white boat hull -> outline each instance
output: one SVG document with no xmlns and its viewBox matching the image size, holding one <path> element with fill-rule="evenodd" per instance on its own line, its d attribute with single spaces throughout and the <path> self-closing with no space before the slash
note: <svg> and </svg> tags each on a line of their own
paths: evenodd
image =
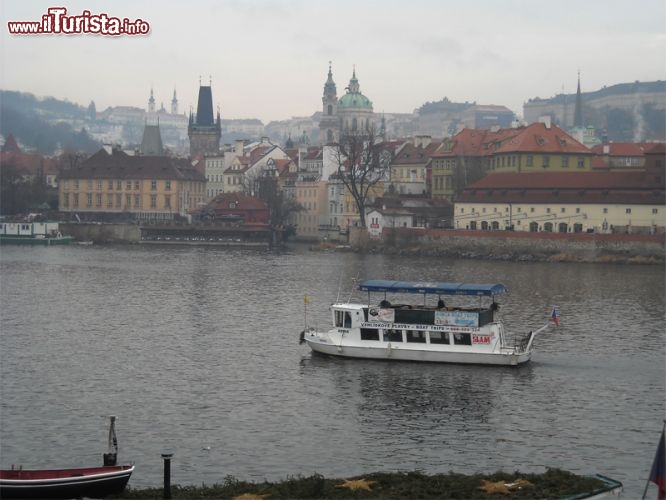
<svg viewBox="0 0 666 500">
<path fill-rule="evenodd" d="M 359 289 L 368 292 L 368 302 L 336 302 L 330 306 L 333 329 L 324 330 L 307 326 L 301 334 L 301 341 L 307 343 L 313 352 L 339 357 L 444 363 L 509 366 L 521 365 L 530 361 L 534 337 L 547 328 L 549 323 L 536 330 L 507 336 L 498 314 L 499 306 L 495 301 L 495 296 L 506 292 L 506 286 L 499 284 L 481 284 L 434 282 L 416 282 L 377 280 L 366 280 L 359 284 Z M 423 294 L 423 302 L 391 303 L 386 297 L 386 293 L 394 293 L 400 299 L 406 294 Z M 372 301 L 370 292 L 383 293 L 383 299 Z M 437 297 L 437 304 L 429 304 L 427 300 L 428 295 Z M 493 302 L 483 305 L 482 297 L 487 297 Z M 446 304 L 442 297 L 453 300 L 454 304 Z"/>
<path fill-rule="evenodd" d="M 462 350 L 456 351 L 433 350 L 431 345 L 428 350 L 415 347 L 379 342 L 376 346 L 336 344 L 324 340 L 318 335 L 305 333 L 304 339 L 312 351 L 327 355 L 351 358 L 380 359 L 388 360 L 415 361 L 439 363 L 474 364 L 514 366 L 528 362 L 531 358 L 531 351 L 518 354 L 510 352 L 466 352 Z"/>
</svg>

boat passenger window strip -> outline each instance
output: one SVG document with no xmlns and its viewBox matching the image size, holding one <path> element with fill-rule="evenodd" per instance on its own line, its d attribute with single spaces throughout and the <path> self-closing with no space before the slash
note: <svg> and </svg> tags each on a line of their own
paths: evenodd
<svg viewBox="0 0 666 500">
<path fill-rule="evenodd" d="M 425 331 L 419 330 L 406 330 L 406 341 L 414 343 L 426 343 L 426 336 Z"/>
<path fill-rule="evenodd" d="M 385 329 L 383 337 L 384 341 L 389 342 L 401 342 L 403 341 L 402 334 L 402 330 L 392 329 Z"/>
<path fill-rule="evenodd" d="M 459 345 L 472 345 L 472 341 L 471 336 L 469 333 L 455 333 L 453 334 L 454 340 L 454 344 Z"/>
<path fill-rule="evenodd" d="M 450 344 L 449 336 L 449 332 L 434 331 L 430 331 L 429 336 L 430 344 Z"/>
<path fill-rule="evenodd" d="M 379 341 L 380 339 L 379 330 L 377 329 L 361 328 L 360 331 L 361 340 L 374 341 Z"/>
</svg>

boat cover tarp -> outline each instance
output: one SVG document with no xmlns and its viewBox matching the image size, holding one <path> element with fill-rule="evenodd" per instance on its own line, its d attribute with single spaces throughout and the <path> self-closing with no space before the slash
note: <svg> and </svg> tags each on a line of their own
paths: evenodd
<svg viewBox="0 0 666 500">
<path fill-rule="evenodd" d="M 410 293 L 426 294 L 453 295 L 492 296 L 503 294 L 508 291 L 504 285 L 500 284 L 449 283 L 443 282 L 417 282 L 382 280 L 366 280 L 360 283 L 359 287 L 360 291 L 377 292 Z"/>
</svg>

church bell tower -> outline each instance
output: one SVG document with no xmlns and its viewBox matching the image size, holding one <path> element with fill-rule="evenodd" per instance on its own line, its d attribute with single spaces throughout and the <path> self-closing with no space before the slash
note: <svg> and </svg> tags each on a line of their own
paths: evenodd
<svg viewBox="0 0 666 500">
<path fill-rule="evenodd" d="M 339 132 L 337 112 L 337 107 L 338 103 L 336 86 L 332 76 L 331 62 L 329 60 L 329 68 L 327 81 L 325 82 L 322 100 L 323 108 L 323 115 L 319 125 L 320 131 L 320 143 L 324 145 L 335 142 L 339 140 Z"/>
</svg>

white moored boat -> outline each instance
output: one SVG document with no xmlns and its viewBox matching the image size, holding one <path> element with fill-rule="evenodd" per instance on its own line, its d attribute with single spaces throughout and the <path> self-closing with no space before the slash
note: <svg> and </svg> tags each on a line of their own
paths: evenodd
<svg viewBox="0 0 666 500">
<path fill-rule="evenodd" d="M 301 340 L 307 343 L 314 352 L 343 357 L 457 363 L 504 365 L 519 365 L 530 360 L 535 336 L 547 328 L 550 321 L 536 330 L 508 338 L 499 317 L 496 297 L 508 292 L 503 284 L 480 284 L 365 280 L 359 286 L 359 290 L 368 292 L 368 303 L 336 302 L 331 307 L 333 328 L 323 332 L 307 326 L 301 335 Z M 388 294 L 423 294 L 422 304 L 395 304 L 386 299 Z M 444 302 L 453 296 L 466 298 L 468 303 L 455 306 Z M 372 292 L 382 293 L 384 298 L 379 302 L 376 295 L 372 303 Z M 428 296 L 437 296 L 437 303 L 428 304 Z M 478 297 L 478 305 L 469 305 L 469 299 Z M 550 317 L 557 323 L 555 309 Z"/>
</svg>

